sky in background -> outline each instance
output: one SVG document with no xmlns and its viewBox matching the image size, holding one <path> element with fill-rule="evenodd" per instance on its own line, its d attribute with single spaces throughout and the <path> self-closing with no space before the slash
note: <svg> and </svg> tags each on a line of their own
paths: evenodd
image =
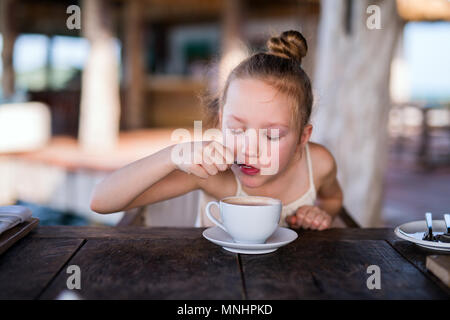
<svg viewBox="0 0 450 320">
<path fill-rule="evenodd" d="M 47 47 L 50 42 L 47 36 L 35 34 L 22 34 L 17 39 L 15 44 L 13 61 L 15 70 L 19 73 L 32 71 L 45 66 L 47 58 Z M 51 64 L 56 68 L 60 69 L 71 68 L 75 68 L 82 69 L 87 58 L 89 48 L 89 44 L 88 40 L 84 38 L 63 36 L 54 36 L 53 41 L 52 60 Z M 116 39 L 116 49 L 118 57 L 120 57 L 120 44 Z M 1 36 L 0 34 L 0 50 L 2 45 Z"/>
<path fill-rule="evenodd" d="M 404 57 L 406 61 L 410 80 L 410 90 L 412 99 L 421 99 L 425 98 L 436 99 L 450 99 L 450 22 L 411 22 L 405 25 L 403 43 Z"/>
<path fill-rule="evenodd" d="M 412 99 L 450 99 L 450 22 L 411 22 L 405 25 L 403 41 L 403 53 L 406 63 L 409 81 L 409 91 Z M 41 35 L 24 34 L 19 36 L 16 42 L 14 53 L 14 68 L 19 73 L 28 72 L 44 67 L 47 59 L 47 47 L 49 43 L 48 37 Z M 55 36 L 53 41 L 52 64 L 55 69 L 68 69 L 73 68 L 82 69 L 88 55 L 89 44 L 86 39 L 73 37 Z M 117 54 L 120 58 L 120 43 L 116 40 Z M 2 46 L 2 40 L 0 34 L 0 51 Z M 2 67 L 0 63 L 0 75 Z"/>
</svg>

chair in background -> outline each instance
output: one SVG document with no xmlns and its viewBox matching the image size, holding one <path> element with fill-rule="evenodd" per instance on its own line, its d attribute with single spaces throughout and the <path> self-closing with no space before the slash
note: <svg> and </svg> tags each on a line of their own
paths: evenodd
<svg viewBox="0 0 450 320">
<path fill-rule="evenodd" d="M 403 154 L 406 150 L 405 146 L 409 143 L 413 145 L 415 162 L 421 167 L 427 170 L 431 170 L 439 166 L 448 166 L 450 163 L 450 128 L 450 103 L 417 102 L 402 103 L 394 104 L 391 109 L 391 118 L 392 122 L 391 129 L 395 137 L 394 144 L 394 149 L 397 154 Z M 415 126 L 419 126 L 420 131 L 419 136 L 412 131 Z M 411 117 L 411 111 L 419 113 L 414 117 Z M 420 123 L 416 123 L 415 117 L 419 118 Z M 438 117 L 438 123 L 435 122 Z"/>
<path fill-rule="evenodd" d="M 421 140 L 417 156 L 418 156 L 418 163 L 428 170 L 432 169 L 438 165 L 450 165 L 450 155 L 448 151 L 444 154 L 438 155 L 439 157 L 435 160 L 431 151 L 431 145 L 433 137 L 433 132 L 441 132 L 441 137 L 450 141 L 450 127 L 449 123 L 450 107 L 450 103 L 445 104 L 439 103 L 430 103 L 421 108 L 422 114 Z M 446 111 L 447 117 L 447 125 L 436 127 L 430 124 L 429 113 L 436 110 L 441 110 Z"/>
</svg>

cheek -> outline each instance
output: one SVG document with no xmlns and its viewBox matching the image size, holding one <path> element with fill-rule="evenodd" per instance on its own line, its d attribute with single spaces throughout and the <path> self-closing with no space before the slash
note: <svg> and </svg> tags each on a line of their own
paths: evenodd
<svg viewBox="0 0 450 320">
<path fill-rule="evenodd" d="M 266 164 L 262 167 L 267 167 L 275 165 L 278 161 L 278 167 L 283 168 L 288 163 L 290 158 L 292 157 L 293 149 L 296 150 L 292 143 L 287 139 L 282 139 L 277 143 L 272 142 L 267 140 L 266 148 L 266 152 L 267 158 L 264 157 L 264 159 L 269 159 L 269 162 L 263 160 L 262 162 Z"/>
<path fill-rule="evenodd" d="M 231 152 L 232 151 L 235 157 L 240 153 L 238 152 L 242 149 L 243 143 L 242 138 L 240 138 L 244 135 L 235 135 L 230 133 L 229 131 L 224 130 L 222 131 L 223 137 L 223 142 L 224 146 L 228 148 Z"/>
<path fill-rule="evenodd" d="M 280 141 L 279 148 L 279 163 L 280 167 L 284 167 L 290 159 L 291 153 L 292 146 L 288 143 L 283 142 L 282 144 Z"/>
</svg>

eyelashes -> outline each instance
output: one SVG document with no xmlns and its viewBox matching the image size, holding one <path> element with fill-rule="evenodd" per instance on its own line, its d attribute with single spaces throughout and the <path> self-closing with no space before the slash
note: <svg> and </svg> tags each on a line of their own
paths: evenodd
<svg viewBox="0 0 450 320">
<path fill-rule="evenodd" d="M 231 134 L 236 135 L 240 135 L 244 133 L 245 132 L 244 129 L 240 128 L 234 129 L 228 128 Z M 272 141 L 276 141 L 283 137 L 278 135 L 270 136 L 266 134 L 265 136 L 268 140 Z"/>
<path fill-rule="evenodd" d="M 243 132 L 245 131 L 241 128 L 235 129 L 230 129 L 232 128 L 228 129 L 233 135 L 237 135 L 245 133 Z"/>
</svg>

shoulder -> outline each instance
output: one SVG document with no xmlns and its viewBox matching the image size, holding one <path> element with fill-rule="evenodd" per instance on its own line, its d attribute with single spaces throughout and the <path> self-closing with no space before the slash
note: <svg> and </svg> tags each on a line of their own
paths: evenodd
<svg viewBox="0 0 450 320">
<path fill-rule="evenodd" d="M 309 142 L 309 147 L 314 176 L 319 180 L 322 180 L 327 178 L 336 176 L 337 168 L 335 159 L 331 152 L 324 146 L 320 144 L 312 142 Z"/>
</svg>

